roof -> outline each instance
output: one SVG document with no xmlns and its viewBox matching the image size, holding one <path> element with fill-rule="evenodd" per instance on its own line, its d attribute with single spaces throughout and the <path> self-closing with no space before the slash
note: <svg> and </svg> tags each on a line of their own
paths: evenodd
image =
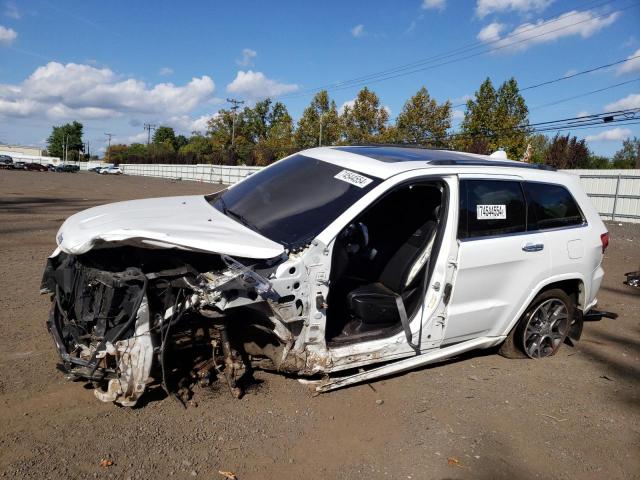
<svg viewBox="0 0 640 480">
<path fill-rule="evenodd" d="M 346 146 L 324 147 L 315 148 L 301 152 L 305 155 L 383 178 L 410 170 L 428 167 L 474 166 L 478 167 L 506 167 L 536 169 L 551 169 L 548 167 L 510 160 L 501 159 L 484 155 L 453 151 L 411 147 L 380 145 L 371 145 L 369 146 Z"/>
</svg>

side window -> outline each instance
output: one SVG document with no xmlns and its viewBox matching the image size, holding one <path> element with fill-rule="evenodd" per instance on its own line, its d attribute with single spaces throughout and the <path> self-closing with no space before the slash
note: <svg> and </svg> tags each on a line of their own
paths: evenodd
<svg viewBox="0 0 640 480">
<path fill-rule="evenodd" d="M 529 230 L 541 229 L 539 230 L 578 225 L 582 225 L 584 221 L 581 211 L 569 191 L 564 187 L 560 185 L 528 182 L 524 182 L 524 189 L 528 204 L 529 222 Z"/>
<path fill-rule="evenodd" d="M 508 234 L 526 231 L 526 210 L 524 196 L 519 182 L 511 181 L 487 180 L 460 180 L 460 197 L 459 238 L 475 238 Z"/>
</svg>

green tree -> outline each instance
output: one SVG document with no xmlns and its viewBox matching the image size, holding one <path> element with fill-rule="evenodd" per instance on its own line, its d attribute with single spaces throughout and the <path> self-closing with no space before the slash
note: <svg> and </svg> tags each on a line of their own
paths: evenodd
<svg viewBox="0 0 640 480">
<path fill-rule="evenodd" d="M 589 166 L 586 168 L 595 169 L 607 169 L 612 168 L 612 164 L 610 159 L 606 156 L 596 155 L 590 152 L 589 161 Z"/>
<path fill-rule="evenodd" d="M 633 139 L 629 138 L 623 141 L 622 148 L 615 153 L 613 157 L 613 167 L 620 169 L 628 169 L 633 168 L 640 169 L 640 139 L 634 137 Z"/>
<path fill-rule="evenodd" d="M 184 146 L 188 144 L 189 140 L 183 135 L 177 135 L 175 138 L 174 147 L 176 151 L 178 151 Z"/>
<path fill-rule="evenodd" d="M 344 130 L 344 140 L 349 143 L 370 143 L 379 141 L 386 128 L 389 117 L 388 111 L 380 105 L 380 100 L 376 94 L 365 87 L 358 94 L 352 106 L 345 106 L 341 118 Z"/>
<path fill-rule="evenodd" d="M 64 158 L 65 144 L 67 152 L 77 152 L 73 155 L 79 156 L 79 152 L 84 152 L 84 145 L 82 140 L 83 132 L 83 124 L 76 121 L 59 126 L 54 126 L 50 135 L 47 140 L 47 151 L 50 156 Z"/>
<path fill-rule="evenodd" d="M 189 139 L 187 144 L 181 147 L 180 148 L 179 153 L 183 155 L 193 155 L 197 157 L 197 158 L 201 158 L 205 155 L 211 154 L 213 150 L 213 145 L 211 139 L 203 135 L 199 134 L 193 134 Z"/>
<path fill-rule="evenodd" d="M 476 153 L 488 154 L 501 148 L 505 149 L 509 158 L 516 159 L 522 158 L 527 147 L 528 127 L 529 123 L 526 102 L 519 92 L 517 82 L 513 78 L 503 83 L 497 91 L 488 77 L 476 92 L 474 99 L 468 100 L 464 118 L 461 124 L 461 134 L 457 139 L 456 144 L 460 149 Z"/>
<path fill-rule="evenodd" d="M 301 149 L 316 147 L 320 144 L 320 124 L 322 121 L 322 137 L 321 141 L 322 145 L 334 145 L 340 140 L 341 134 L 341 127 L 340 120 L 335 101 L 330 99 L 326 89 L 316 93 L 309 106 L 306 107 L 298 123 L 295 133 L 295 145 Z"/>
<path fill-rule="evenodd" d="M 170 127 L 166 126 L 159 126 L 155 131 L 152 140 L 154 145 L 158 145 L 162 144 L 166 147 L 170 146 L 172 150 L 176 150 L 176 137 L 174 129 Z"/>
<path fill-rule="evenodd" d="M 130 145 L 128 149 L 128 153 L 133 155 L 144 156 L 147 154 L 147 147 L 145 144 L 139 143 L 134 143 Z"/>
<path fill-rule="evenodd" d="M 440 105 L 430 96 L 426 88 L 423 87 L 405 103 L 402 111 L 399 115 L 396 123 L 397 131 L 397 137 L 400 142 L 407 143 L 430 145 L 443 145 L 448 130 L 451 126 L 451 103 L 447 101 Z"/>
<path fill-rule="evenodd" d="M 521 159 L 524 154 L 527 144 L 527 139 L 529 132 L 528 108 L 524 99 L 520 94 L 516 80 L 511 78 L 500 86 L 497 93 L 497 102 L 495 112 L 494 126 L 497 139 L 497 148 L 504 148 L 509 158 L 516 159 Z"/>
<path fill-rule="evenodd" d="M 268 117 L 268 127 L 266 137 L 262 143 L 267 147 L 270 152 L 272 160 L 280 159 L 289 154 L 294 144 L 293 131 L 293 121 L 284 104 L 276 101 Z"/>
</svg>

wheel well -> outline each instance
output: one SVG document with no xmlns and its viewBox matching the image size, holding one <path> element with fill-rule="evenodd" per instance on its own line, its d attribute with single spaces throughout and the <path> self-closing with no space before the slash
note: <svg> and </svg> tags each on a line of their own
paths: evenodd
<svg viewBox="0 0 640 480">
<path fill-rule="evenodd" d="M 581 280 L 577 279 L 570 279 L 556 282 L 549 284 L 542 288 L 539 293 L 553 289 L 561 289 L 566 293 L 573 298 L 576 303 L 576 307 L 579 309 L 583 309 L 584 305 L 584 284 Z"/>
</svg>

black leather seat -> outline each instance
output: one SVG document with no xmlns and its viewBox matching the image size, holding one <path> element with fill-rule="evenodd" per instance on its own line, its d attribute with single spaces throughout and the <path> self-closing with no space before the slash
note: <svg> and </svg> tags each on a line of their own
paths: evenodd
<svg viewBox="0 0 640 480">
<path fill-rule="evenodd" d="M 414 267 L 436 234 L 438 207 L 430 219 L 415 231 L 407 241 L 398 249 L 385 266 L 377 282 L 361 286 L 352 291 L 348 294 L 347 299 L 354 320 L 346 325 L 342 333 L 346 335 L 351 335 L 398 324 L 401 319 L 397 302 L 398 295 L 406 303 L 418 293 L 421 275 L 414 273 L 413 278 L 409 278 Z"/>
</svg>

